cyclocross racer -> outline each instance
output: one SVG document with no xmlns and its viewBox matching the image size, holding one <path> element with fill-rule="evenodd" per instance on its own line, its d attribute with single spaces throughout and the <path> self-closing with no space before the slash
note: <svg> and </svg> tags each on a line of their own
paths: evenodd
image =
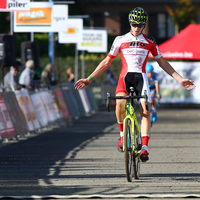
<svg viewBox="0 0 200 200">
<path fill-rule="evenodd" d="M 151 94 L 151 103 L 153 114 L 153 119 L 152 117 L 153 122 L 157 121 L 156 103 L 155 97 L 160 98 L 161 98 L 161 96 L 159 90 L 159 84 L 158 75 L 155 71 L 154 73 L 154 68 L 152 64 L 147 64 L 145 68 L 146 70 L 146 72 L 148 76 L 149 86 Z"/>
<path fill-rule="evenodd" d="M 148 16 L 145 10 L 140 7 L 136 7 L 129 13 L 128 17 L 131 29 L 131 31 L 125 35 L 116 37 L 114 41 L 110 51 L 107 57 L 103 60 L 100 63 L 88 78 L 78 80 L 75 84 L 75 89 L 81 89 L 89 84 L 109 67 L 116 56 L 118 52 L 120 52 L 122 64 L 122 67 L 118 83 L 116 90 L 116 96 L 125 96 L 129 94 L 129 90 L 130 86 L 134 87 L 137 94 L 139 95 L 143 95 L 146 89 L 148 93 L 148 105 L 150 108 L 150 100 L 151 100 L 147 77 L 145 68 L 150 50 L 160 67 L 179 82 L 183 86 L 189 90 L 197 87 L 194 85 L 192 80 L 182 78 L 172 67 L 161 55 L 159 51 L 158 47 L 154 39 L 143 34 L 142 32 L 148 20 Z M 143 149 L 140 155 L 140 159 L 143 161 L 147 161 L 149 158 L 148 147 L 150 127 L 150 112 L 146 108 L 145 102 L 141 99 L 139 103 L 141 118 L 142 150 Z M 118 123 L 120 132 L 120 136 L 117 148 L 122 153 L 123 135 L 123 120 L 126 116 L 125 111 L 125 103 L 126 101 L 122 99 L 118 99 L 116 102 L 116 116 Z"/>
</svg>

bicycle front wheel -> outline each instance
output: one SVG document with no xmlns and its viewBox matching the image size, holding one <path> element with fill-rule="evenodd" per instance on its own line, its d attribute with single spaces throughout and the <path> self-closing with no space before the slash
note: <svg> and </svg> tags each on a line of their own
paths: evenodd
<svg viewBox="0 0 200 200">
<path fill-rule="evenodd" d="M 140 151 L 142 146 L 142 143 L 141 136 L 138 132 L 138 130 L 136 124 L 134 124 L 134 133 L 133 137 L 134 141 L 133 159 L 133 167 L 134 179 L 139 179 L 140 169 L 140 160 L 138 151 Z"/>
<path fill-rule="evenodd" d="M 124 145 L 125 149 L 124 150 L 125 161 L 126 177 L 128 182 L 131 182 L 132 181 L 133 173 L 133 157 L 132 140 L 132 136 L 131 123 L 130 119 L 128 119 L 126 120 L 124 126 L 125 124 L 124 137 Z"/>
</svg>

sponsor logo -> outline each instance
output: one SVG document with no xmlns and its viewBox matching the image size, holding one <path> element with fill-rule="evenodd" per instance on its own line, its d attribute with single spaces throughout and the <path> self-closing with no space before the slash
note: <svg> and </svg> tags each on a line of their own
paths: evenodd
<svg viewBox="0 0 200 200">
<path fill-rule="evenodd" d="M 135 53 L 140 54 L 146 54 L 144 50 L 134 49 L 128 49 L 127 52 L 127 54 L 137 54 Z"/>
<path fill-rule="evenodd" d="M 41 25 L 51 25 L 51 8 L 30 8 L 30 11 L 22 12 L 16 12 L 16 25 L 36 25 L 34 24 Z"/>
<path fill-rule="evenodd" d="M 66 33 L 67 34 L 74 34 L 78 32 L 78 29 L 77 28 L 69 27 Z"/>
<path fill-rule="evenodd" d="M 132 46 L 145 47 L 147 45 L 145 43 L 139 42 L 133 42 L 129 43 L 130 48 Z"/>
<path fill-rule="evenodd" d="M 25 3 L 21 3 L 18 1 L 12 1 L 14 2 L 9 2 L 7 3 L 7 7 L 8 9 L 15 8 L 24 8 L 29 4 Z"/>
</svg>

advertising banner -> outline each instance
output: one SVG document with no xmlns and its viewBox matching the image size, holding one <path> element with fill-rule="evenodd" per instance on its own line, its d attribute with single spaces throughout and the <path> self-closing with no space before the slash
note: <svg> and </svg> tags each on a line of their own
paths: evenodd
<svg viewBox="0 0 200 200">
<path fill-rule="evenodd" d="M 47 111 L 48 121 L 51 122 L 55 122 L 53 121 L 57 120 L 56 116 L 52 102 L 51 98 L 48 92 L 49 91 L 41 91 L 40 94 L 41 99 L 42 99 L 44 106 L 45 104 L 46 113 Z"/>
<path fill-rule="evenodd" d="M 5 123 L 2 117 L 1 112 L 0 114 L 0 140 L 2 140 L 8 137 L 7 133 L 6 128 L 4 125 Z"/>
<path fill-rule="evenodd" d="M 35 129 L 41 128 L 40 127 L 40 125 L 38 120 L 33 106 L 31 101 L 27 90 L 23 90 L 22 93 L 23 93 L 23 97 L 25 101 L 25 102 L 30 114 L 31 114 L 31 119 L 33 123 Z"/>
<path fill-rule="evenodd" d="M 21 109 L 20 108 L 14 92 L 2 92 L 2 95 L 5 103 L 12 122 L 16 133 L 18 135 L 23 135 L 27 133 L 28 132 L 28 128 L 26 123 L 25 120 L 24 116 Z"/>
<path fill-rule="evenodd" d="M 34 124 L 32 120 L 31 114 L 27 106 L 26 101 L 24 97 L 24 95 L 22 91 L 16 90 L 15 93 L 16 97 L 18 101 L 18 103 L 23 113 L 26 120 L 29 131 L 33 131 L 34 129 Z"/>
<path fill-rule="evenodd" d="M 98 53 L 102 52 L 103 53 L 107 52 L 107 31 L 105 30 L 83 30 L 82 41 L 81 40 L 78 44 L 78 50 L 85 50 L 89 52 L 94 52 Z"/>
<path fill-rule="evenodd" d="M 30 0 L 0 0 L 0 12 L 4 11 L 3 12 L 19 11 L 28 11 L 30 8 Z"/>
<path fill-rule="evenodd" d="M 68 14 L 68 5 L 53 5 L 53 15 L 52 28 L 53 28 L 52 32 L 56 32 L 63 31 L 67 30 L 67 26 Z"/>
<path fill-rule="evenodd" d="M 45 107 L 42 100 L 40 96 L 40 92 L 32 94 L 31 93 L 30 97 L 36 113 L 38 119 L 42 127 L 43 127 L 47 126 L 49 121 L 48 120 L 47 111 L 46 113 Z"/>
<path fill-rule="evenodd" d="M 52 32 L 52 23 L 53 19 L 52 11 L 53 3 L 49 2 L 43 2 L 45 3 L 39 2 L 31 2 L 30 5 L 30 10 L 28 11 L 22 12 L 24 11 L 15 12 L 14 23 L 14 32 Z"/>
<path fill-rule="evenodd" d="M 154 71 L 158 73 L 158 75 L 160 86 L 161 93 L 162 97 L 160 101 L 160 103 L 194 103 L 199 104 L 200 102 L 200 95 L 197 91 L 200 86 L 200 81 L 199 77 L 200 71 L 200 62 L 169 62 L 171 65 L 182 77 L 187 78 L 193 80 L 196 86 L 196 89 L 190 90 L 185 89 L 184 87 L 180 85 L 177 81 L 160 68 L 157 62 L 148 62 L 151 63 L 154 67 Z"/>
<path fill-rule="evenodd" d="M 90 112 L 91 110 L 90 104 L 88 99 L 87 94 L 85 89 L 78 90 L 79 93 L 84 107 L 86 113 Z"/>
<path fill-rule="evenodd" d="M 65 119 L 69 117 L 70 117 L 70 113 L 67 105 L 63 94 L 61 89 L 55 89 L 54 91 L 57 97 L 58 103 L 58 105 L 62 112 L 63 118 Z"/>
<path fill-rule="evenodd" d="M 62 112 L 61 109 L 58 104 L 59 104 L 58 101 L 57 97 L 54 91 L 50 90 L 48 91 L 49 93 L 49 95 L 51 98 L 54 110 L 55 115 L 57 119 L 63 118 Z"/>
<path fill-rule="evenodd" d="M 1 123 L 1 127 L 2 129 L 4 125 L 4 127 L 6 130 L 6 134 L 4 134 L 0 137 L 2 137 L 6 136 L 8 138 L 16 135 L 16 133 L 14 129 L 14 127 L 9 114 L 6 107 L 2 94 L 0 92 L 0 116 L 1 114 L 0 120 L 2 124 Z M 3 129 L 2 131 L 4 131 Z M 3 126 L 2 125 L 3 123 Z"/>
<path fill-rule="evenodd" d="M 67 22 L 67 29 L 64 31 L 60 31 L 59 34 L 59 39 L 58 37 L 59 43 L 78 43 L 82 41 L 83 24 L 83 19 L 68 19 Z"/>
</svg>

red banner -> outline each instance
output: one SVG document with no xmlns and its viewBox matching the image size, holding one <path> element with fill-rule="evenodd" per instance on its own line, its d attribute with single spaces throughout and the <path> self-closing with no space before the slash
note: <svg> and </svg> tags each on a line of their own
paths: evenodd
<svg viewBox="0 0 200 200">
<path fill-rule="evenodd" d="M 6 9 L 7 5 L 7 0 L 0 0 L 0 8 L 2 9 Z"/>
</svg>

